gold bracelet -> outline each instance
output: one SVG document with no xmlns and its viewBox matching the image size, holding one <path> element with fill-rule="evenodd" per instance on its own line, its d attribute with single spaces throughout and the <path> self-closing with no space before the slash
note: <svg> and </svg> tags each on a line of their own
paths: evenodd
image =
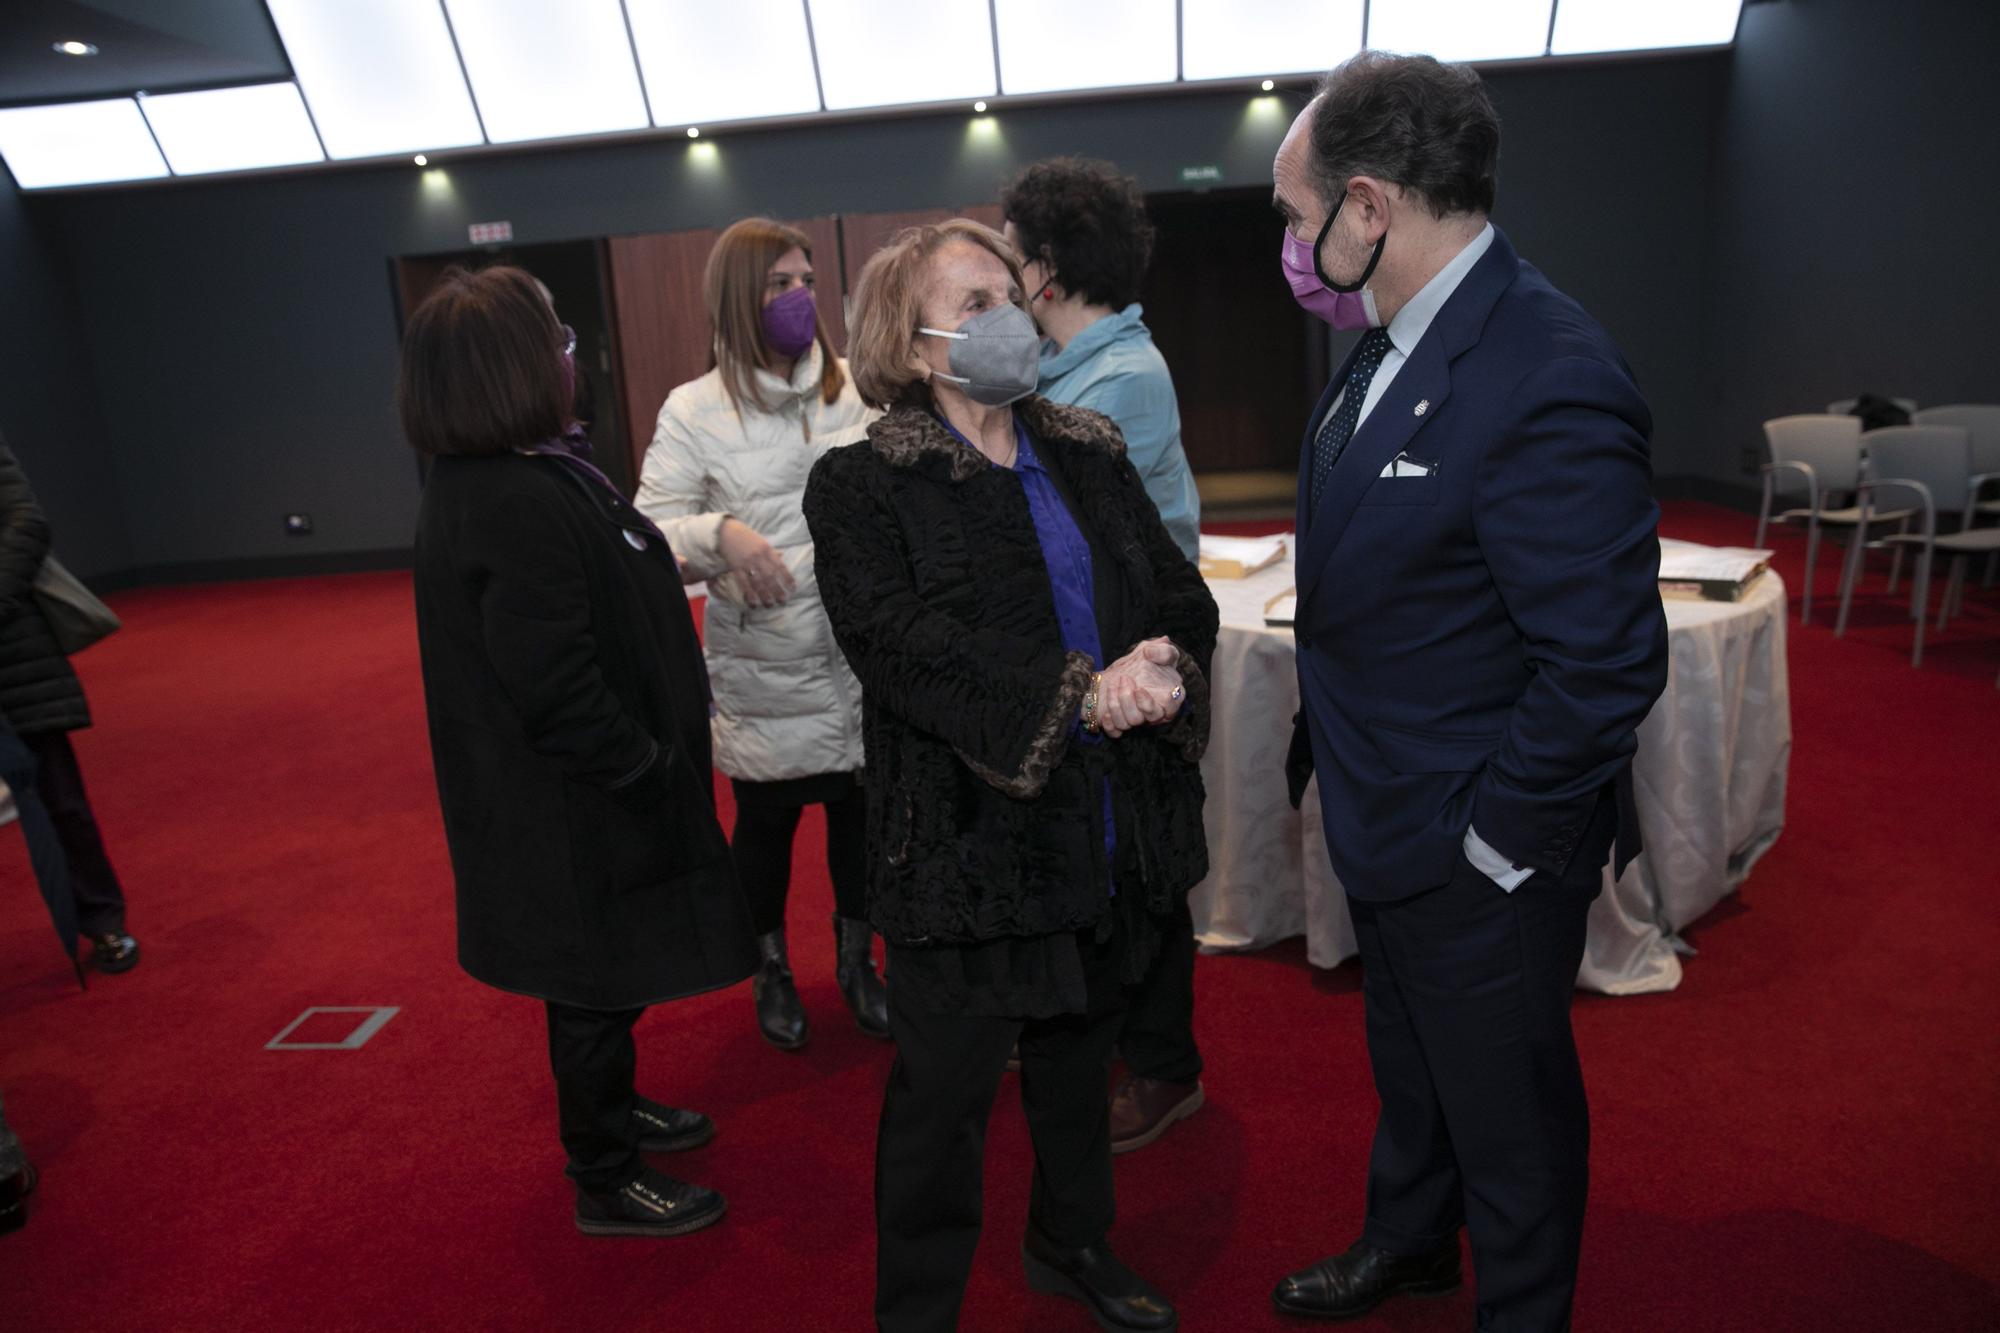
<svg viewBox="0 0 2000 1333">
<path fill-rule="evenodd" d="M 1086 732 L 1092 735 L 1099 734 L 1097 714 L 1101 673 L 1095 673 L 1093 677 L 1091 686 L 1084 696 L 1082 706 L 1082 718 Z"/>
</svg>

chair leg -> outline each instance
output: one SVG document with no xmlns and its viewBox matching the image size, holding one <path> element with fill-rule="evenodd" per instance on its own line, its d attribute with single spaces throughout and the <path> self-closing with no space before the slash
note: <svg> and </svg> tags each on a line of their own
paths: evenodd
<svg viewBox="0 0 2000 1333">
<path fill-rule="evenodd" d="M 1839 608 L 1835 629 L 1836 637 L 1843 636 L 1847 623 L 1854 585 L 1858 581 L 1862 555 L 1866 542 L 1865 524 L 1857 524 L 1851 534 L 1843 563 L 1839 597 Z"/>
<path fill-rule="evenodd" d="M 1964 579 L 1966 556 L 1959 554 L 1952 557 L 1941 601 L 1936 629 L 1942 634 L 1951 616 L 1957 612 L 1956 601 Z"/>
<path fill-rule="evenodd" d="M 1771 475 L 1765 474 L 1762 497 L 1753 547 L 1763 549 L 1773 501 L 1773 487 Z"/>
<path fill-rule="evenodd" d="M 1801 600 L 1801 625 L 1808 624 L 1810 620 L 1810 610 L 1820 531 L 1817 513 L 1808 519 L 1808 533 L 1805 568 Z"/>
<path fill-rule="evenodd" d="M 1897 587 L 1903 559 L 1903 547 L 1897 544 L 1892 551 L 1892 560 L 1888 590 L 1889 594 L 1893 596 Z M 1899 523 L 1898 531 L 1899 535 L 1907 535 L 1909 519 L 1906 515 Z"/>
<path fill-rule="evenodd" d="M 1912 661 L 1913 668 L 1921 667 L 1926 623 L 1928 616 L 1928 595 L 1933 562 L 1933 547 L 1926 545 L 1919 556 L 1914 580 L 1916 611 Z"/>
</svg>

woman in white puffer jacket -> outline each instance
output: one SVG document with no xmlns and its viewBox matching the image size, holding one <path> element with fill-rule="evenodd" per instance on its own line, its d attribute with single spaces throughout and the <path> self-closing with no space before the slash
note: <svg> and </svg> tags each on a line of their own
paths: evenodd
<svg viewBox="0 0 2000 1333">
<path fill-rule="evenodd" d="M 707 266 L 703 292 L 714 339 L 715 368 L 669 394 L 644 463 L 637 504 L 664 532 L 691 579 L 710 580 L 703 641 L 716 705 L 712 728 L 716 766 L 731 779 L 738 810 L 731 843 L 760 938 L 762 962 L 752 987 L 759 1030 L 777 1047 L 796 1050 L 810 1030 L 790 970 L 784 925 L 794 834 L 805 806 L 825 806 L 839 988 L 864 1032 L 887 1038 L 886 996 L 874 964 L 866 909 L 860 689 L 834 640 L 814 578 L 813 546 L 800 506 L 810 469 L 827 448 L 856 441 L 875 413 L 865 406 L 817 320 L 809 242 L 802 233 L 766 218 L 735 222 L 716 242 Z"/>
</svg>

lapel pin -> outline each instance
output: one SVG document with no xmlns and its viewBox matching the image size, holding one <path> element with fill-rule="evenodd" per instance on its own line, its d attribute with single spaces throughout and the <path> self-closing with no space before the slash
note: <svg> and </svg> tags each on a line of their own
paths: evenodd
<svg viewBox="0 0 2000 1333">
<path fill-rule="evenodd" d="M 1425 414 L 1429 406 L 1428 399 L 1423 399 L 1416 404 L 1413 410 L 1413 414 L 1420 417 Z"/>
</svg>

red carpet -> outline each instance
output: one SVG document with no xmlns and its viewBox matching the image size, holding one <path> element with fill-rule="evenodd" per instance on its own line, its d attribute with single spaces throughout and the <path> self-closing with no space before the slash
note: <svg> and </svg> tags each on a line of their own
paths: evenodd
<svg viewBox="0 0 2000 1333">
<path fill-rule="evenodd" d="M 817 1028 L 802 1055 L 774 1053 L 754 1033 L 746 987 L 651 1012 L 640 1028 L 642 1088 L 717 1116 L 717 1143 L 672 1164 L 728 1193 L 731 1215 L 716 1229 L 671 1242 L 584 1239 L 572 1229 L 537 1005 L 473 984 L 453 963 L 450 888 L 428 765 L 407 577 L 386 575 L 135 592 L 113 600 L 130 628 L 80 660 L 100 722 L 78 742 L 146 954 L 138 971 L 75 990 L 43 918 L 15 829 L 0 833 L 0 1090 L 44 1178 L 26 1230 L 0 1239 L 0 1329 L 859 1329 L 869 1326 L 871 1144 L 888 1049 L 856 1034 L 833 990 L 828 893 L 807 827 L 793 913 L 796 965 Z M 1576 1013 L 1595 1110 L 1595 1177 L 1577 1327 L 1591 1331 L 2000 1328 L 2000 965 L 2000 882 L 1991 830 L 2000 813 L 2000 593 L 1975 591 L 1920 673 L 1907 668 L 1908 628 L 1876 577 L 1844 642 L 1823 622 L 1791 633 L 1796 743 L 1789 827 L 1744 892 L 1689 933 L 1702 950 L 1674 995 L 1580 1001 Z M 1266 1295 L 1282 1272 L 1343 1246 L 1358 1229 L 1372 1113 L 1355 968 L 1313 972 L 1296 943 L 1261 955 L 1201 960 L 1199 1021 L 1211 1105 L 1156 1146 L 1120 1161 L 1119 1252 L 1178 1299 L 1188 1329 L 1279 1328 Z M 1079 1308 L 1025 1292 L 1015 1251 L 1026 1208 L 1028 1147 L 1017 1103 L 1004 1091 L 988 1153 L 987 1232 L 965 1311 L 968 1330 L 1085 1329 Z M 264 1044 L 309 1005 L 396 1005 L 402 1010 L 362 1051 L 266 1052 Z M 1471 1325 L 1470 1294 L 1385 1308 L 1370 1328 L 1461 1331 Z M 1691 505 L 1669 511 L 1674 535 L 1748 543 L 1749 519 Z M 1795 586 L 1800 538 L 1783 533 L 1781 566 Z"/>
</svg>

